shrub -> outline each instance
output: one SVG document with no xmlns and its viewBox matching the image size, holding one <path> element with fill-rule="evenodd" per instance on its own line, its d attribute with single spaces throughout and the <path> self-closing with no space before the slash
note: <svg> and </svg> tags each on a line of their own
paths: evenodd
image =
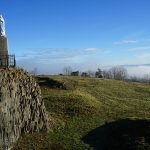
<svg viewBox="0 0 150 150">
<path fill-rule="evenodd" d="M 74 80 L 67 78 L 66 77 L 63 83 L 63 89 L 68 90 L 75 90 L 77 87 L 78 83 L 79 82 Z"/>
</svg>

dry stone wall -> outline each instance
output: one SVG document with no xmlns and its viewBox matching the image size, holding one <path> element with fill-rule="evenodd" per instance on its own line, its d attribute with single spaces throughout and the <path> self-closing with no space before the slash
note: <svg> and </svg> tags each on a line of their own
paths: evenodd
<svg viewBox="0 0 150 150">
<path fill-rule="evenodd" d="M 41 97 L 41 93 L 40 88 L 34 79 L 30 74 L 25 71 L 21 69 L 9 68 L 5 69 L 0 69 L 0 149 L 5 150 L 10 149 L 17 140 L 22 134 L 36 132 L 43 130 L 47 131 L 48 129 L 48 120 L 45 108 L 44 103 Z"/>
</svg>

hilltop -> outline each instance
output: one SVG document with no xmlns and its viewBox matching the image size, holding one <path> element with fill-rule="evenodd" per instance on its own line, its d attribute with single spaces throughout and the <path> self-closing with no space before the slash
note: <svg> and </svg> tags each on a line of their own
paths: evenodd
<svg viewBox="0 0 150 150">
<path fill-rule="evenodd" d="M 150 134 L 149 130 L 150 122 L 150 85 L 142 83 L 137 83 L 122 81 L 104 79 L 92 78 L 74 77 L 56 76 L 37 76 L 36 79 L 41 87 L 43 99 L 44 99 L 46 108 L 52 120 L 51 130 L 48 134 L 46 133 L 27 135 L 21 138 L 16 144 L 14 149 L 55 149 L 59 150 L 66 149 L 80 150 L 85 149 L 107 149 L 111 150 L 112 148 L 117 149 L 133 149 L 145 150 L 150 148 Z"/>
</svg>

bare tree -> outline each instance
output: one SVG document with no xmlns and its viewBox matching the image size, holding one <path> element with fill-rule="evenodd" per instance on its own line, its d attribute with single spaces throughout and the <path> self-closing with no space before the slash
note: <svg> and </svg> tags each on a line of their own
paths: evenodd
<svg viewBox="0 0 150 150">
<path fill-rule="evenodd" d="M 89 77 L 94 77 L 95 76 L 95 72 L 90 70 L 88 70 L 88 73 Z"/>
<path fill-rule="evenodd" d="M 142 82 L 149 83 L 150 81 L 150 75 L 149 74 L 145 74 L 142 79 Z"/>
<path fill-rule="evenodd" d="M 71 75 L 72 69 L 70 66 L 66 66 L 65 68 L 64 66 L 63 72 L 64 70 L 64 75 L 68 75 L 67 76 Z"/>
<path fill-rule="evenodd" d="M 139 82 L 140 80 L 137 76 L 133 75 L 135 76 L 130 76 L 129 80 L 133 82 Z"/>
<path fill-rule="evenodd" d="M 36 75 L 38 74 L 38 69 L 36 67 L 34 68 L 30 71 L 31 74 L 35 76 Z"/>
<path fill-rule="evenodd" d="M 112 74 L 112 78 L 116 80 L 125 80 L 127 78 L 127 74 L 128 74 L 126 69 L 124 67 L 118 66 L 114 66 L 116 67 L 112 67 L 110 70 L 111 74 Z"/>
<path fill-rule="evenodd" d="M 112 79 L 112 75 L 110 70 L 103 70 L 102 72 L 103 78 Z"/>
<path fill-rule="evenodd" d="M 113 67 L 108 70 L 103 70 L 102 73 L 103 77 L 108 79 L 123 80 L 127 79 L 128 75 L 127 71 L 124 67 L 118 66 L 114 66 L 116 67 Z"/>
</svg>

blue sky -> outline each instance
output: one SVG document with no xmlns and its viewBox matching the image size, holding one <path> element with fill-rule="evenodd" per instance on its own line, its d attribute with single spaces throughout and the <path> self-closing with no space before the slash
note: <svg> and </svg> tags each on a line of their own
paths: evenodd
<svg viewBox="0 0 150 150">
<path fill-rule="evenodd" d="M 108 66 L 119 65 L 128 65 L 128 69 L 131 74 L 143 74 L 150 73 L 150 66 L 144 64 L 150 64 L 150 8 L 149 10 L 150 0 L 42 0 L 20 0 L 22 1 L 14 0 L 1 0 L 0 9 L 0 13 L 4 16 L 6 23 L 6 30 L 9 43 L 9 51 L 16 54 L 18 66 L 22 66 L 28 70 L 32 70 L 32 68 L 37 67 L 40 73 L 49 73 L 53 74 L 62 72 L 64 66 L 70 66 L 75 70 L 95 70 L 99 67 L 104 68 Z"/>
</svg>

